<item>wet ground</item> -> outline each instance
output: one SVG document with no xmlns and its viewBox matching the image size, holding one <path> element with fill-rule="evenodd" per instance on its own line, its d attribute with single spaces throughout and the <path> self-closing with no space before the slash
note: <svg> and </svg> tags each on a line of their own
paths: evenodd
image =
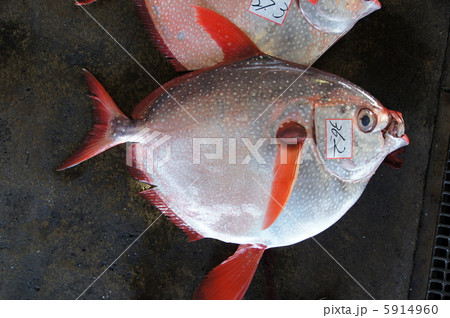
<svg viewBox="0 0 450 318">
<path fill-rule="evenodd" d="M 0 299 L 75 299 L 81 295 L 81 299 L 189 299 L 204 275 L 234 252 L 236 246 L 209 239 L 188 243 L 183 233 L 162 216 L 140 237 L 143 232 L 161 214 L 135 194 L 143 186 L 128 176 L 123 160 L 125 152 L 124 147 L 116 147 L 75 168 L 62 172 L 55 172 L 58 165 L 77 148 L 92 125 L 92 110 L 82 68 L 90 70 L 101 82 L 124 112 L 129 115 L 135 105 L 158 86 L 85 11 L 72 5 L 72 1 L 2 0 L 0 4 Z M 247 299 L 368 299 L 424 299 L 427 282 L 439 195 L 449 134 L 450 80 L 450 57 L 448 47 L 450 5 L 449 1 L 383 1 L 384 7 L 363 20 L 345 37 L 323 56 L 315 66 L 348 79 L 367 90 L 389 108 L 403 112 L 411 142 L 404 156 L 405 164 L 401 171 L 385 166 L 379 168 L 360 200 L 339 222 L 316 238 L 332 257 L 311 240 L 287 247 L 266 251 L 246 296 Z M 131 0 L 101 0 L 86 8 L 115 39 L 161 83 L 175 77 L 176 73 L 154 47 L 139 20 Z M 97 277 L 101 277 L 85 292 Z"/>
</svg>

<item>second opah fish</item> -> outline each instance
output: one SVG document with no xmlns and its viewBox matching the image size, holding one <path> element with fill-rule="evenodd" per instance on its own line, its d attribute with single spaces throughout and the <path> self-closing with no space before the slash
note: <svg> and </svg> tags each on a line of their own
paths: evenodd
<svg viewBox="0 0 450 318">
<path fill-rule="evenodd" d="M 144 0 L 134 0 L 141 18 L 159 49 L 168 57 L 178 70 L 182 71 L 199 69 L 212 66 L 222 62 L 230 62 L 249 56 L 239 52 L 227 55 L 197 20 L 195 6 L 201 7 L 214 11 L 231 22 L 219 27 L 223 33 L 233 33 L 233 28 L 238 28 L 244 32 L 260 51 L 266 54 L 303 65 L 311 65 L 331 46 L 341 37 L 348 32 L 357 21 L 382 7 L 377 0 L 230 0 L 226 1 L 210 0 L 186 0 L 182 1 Z M 87 4 L 96 0 L 79 0 L 77 4 Z"/>
</svg>

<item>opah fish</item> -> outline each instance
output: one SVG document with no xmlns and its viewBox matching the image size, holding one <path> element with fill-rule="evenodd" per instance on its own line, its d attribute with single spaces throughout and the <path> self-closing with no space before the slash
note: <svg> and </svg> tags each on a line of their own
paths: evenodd
<svg viewBox="0 0 450 318">
<path fill-rule="evenodd" d="M 204 28 L 205 23 L 218 24 L 216 31 L 227 35 L 232 43 L 235 32 L 240 29 L 248 36 L 249 42 L 253 42 L 259 50 L 272 56 L 305 65 L 311 65 L 335 42 L 352 28 L 357 21 L 381 7 L 379 0 L 229 0 L 225 1 L 213 0 L 188 0 L 178 1 L 152 0 L 135 0 L 139 14 L 156 44 L 175 66 L 179 70 L 194 70 L 212 66 L 221 62 L 231 62 L 247 56 L 245 51 L 224 52 L 214 39 L 214 34 L 210 34 Z M 219 17 L 197 23 L 196 5 L 216 12 Z M 94 0 L 77 2 L 83 4 L 93 2 Z M 247 43 L 240 44 L 245 47 Z"/>
<path fill-rule="evenodd" d="M 132 176 L 138 180 L 156 186 L 140 193 L 188 235 L 189 240 L 196 240 L 206 237 L 239 244 L 237 252 L 209 273 L 195 293 L 195 298 L 237 299 L 243 298 L 265 249 L 294 244 L 322 232 L 341 218 L 360 196 L 372 176 L 387 155 L 409 143 L 401 113 L 385 109 L 377 100 L 357 86 L 337 76 L 263 55 L 233 63 L 186 74 L 169 82 L 155 91 L 137 105 L 130 120 L 122 113 L 102 86 L 90 73 L 86 72 L 86 78 L 94 100 L 97 122 L 81 148 L 61 166 L 61 170 L 71 167 L 109 148 L 122 143 L 128 143 L 127 160 Z"/>
</svg>

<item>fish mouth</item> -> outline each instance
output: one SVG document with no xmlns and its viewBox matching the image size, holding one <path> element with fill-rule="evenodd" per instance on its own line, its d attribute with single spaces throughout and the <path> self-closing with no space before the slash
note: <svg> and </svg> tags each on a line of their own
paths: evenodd
<svg viewBox="0 0 450 318">
<path fill-rule="evenodd" d="M 383 136 L 386 140 L 393 139 L 394 143 L 392 147 L 393 151 L 386 156 L 383 163 L 397 169 L 401 168 L 404 162 L 403 158 L 397 157 L 402 154 L 403 154 L 405 150 L 404 147 L 410 144 L 409 137 L 405 133 L 405 125 L 402 114 L 400 112 L 394 111 L 389 110 L 389 121 L 387 126 L 383 131 Z"/>
</svg>

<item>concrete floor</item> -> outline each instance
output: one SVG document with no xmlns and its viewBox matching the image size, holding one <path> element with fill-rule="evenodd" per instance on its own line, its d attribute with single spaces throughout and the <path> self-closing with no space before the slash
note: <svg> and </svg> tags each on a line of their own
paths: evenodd
<svg viewBox="0 0 450 318">
<path fill-rule="evenodd" d="M 96 76 L 126 114 L 158 85 L 82 10 L 72 5 L 72 1 L 2 0 L 0 4 L 0 299 L 76 299 L 160 214 L 134 193 L 143 187 L 128 176 L 124 163 L 124 147 L 114 148 L 81 165 L 64 172 L 55 172 L 55 168 L 77 148 L 92 124 L 92 109 L 81 68 L 87 68 Z M 348 79 L 364 88 L 389 108 L 403 112 L 411 142 L 407 150 L 403 169 L 395 170 L 386 166 L 381 166 L 360 200 L 339 222 L 316 238 L 365 289 L 377 299 L 424 298 L 435 223 L 435 214 L 449 133 L 448 115 L 450 87 L 449 56 L 445 57 L 449 32 L 450 4 L 447 0 L 428 1 L 416 0 L 407 1 L 383 1 L 384 7 L 362 21 L 345 37 L 324 55 L 315 66 Z M 188 244 L 183 233 L 164 218 L 160 218 L 131 248 L 127 250 L 81 298 L 88 299 L 190 299 L 201 279 L 207 272 L 234 252 L 237 246 L 207 239 Z M 245 299 L 367 299 L 371 298 L 314 242 L 309 240 L 295 245 L 266 251 Z M 131 0 L 100 0 L 86 9 L 159 81 L 165 82 L 178 75 L 153 46 L 138 18 Z"/>
</svg>

